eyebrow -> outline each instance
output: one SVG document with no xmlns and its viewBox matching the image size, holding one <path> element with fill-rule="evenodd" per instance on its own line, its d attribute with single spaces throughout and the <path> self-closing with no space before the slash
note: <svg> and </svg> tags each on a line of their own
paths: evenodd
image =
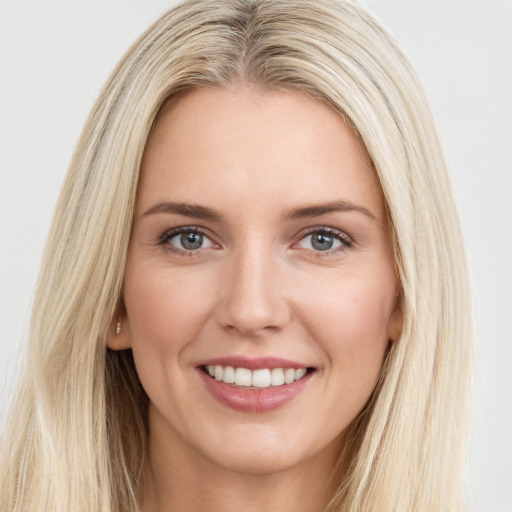
<svg viewBox="0 0 512 512">
<path fill-rule="evenodd" d="M 291 210 L 287 216 L 290 219 L 295 220 L 314 217 L 336 212 L 342 212 L 355 211 L 361 213 L 375 221 L 376 217 L 371 211 L 364 207 L 345 200 L 340 200 L 323 204 L 307 206 Z"/>
<path fill-rule="evenodd" d="M 164 213 L 181 215 L 214 222 L 218 222 L 222 220 L 222 215 L 217 211 L 211 208 L 191 203 L 162 201 L 154 205 L 142 215 L 145 216 Z M 314 217 L 336 212 L 356 211 L 374 220 L 376 217 L 371 211 L 364 207 L 345 200 L 340 200 L 323 204 L 307 206 L 294 209 L 287 213 L 286 217 L 292 220 L 296 220 Z"/>
<path fill-rule="evenodd" d="M 220 221 L 221 217 L 220 213 L 212 209 L 207 207 L 189 203 L 173 202 L 164 201 L 156 204 L 144 213 L 143 216 L 146 216 L 163 213 L 178 214 L 189 217 L 212 221 Z"/>
</svg>

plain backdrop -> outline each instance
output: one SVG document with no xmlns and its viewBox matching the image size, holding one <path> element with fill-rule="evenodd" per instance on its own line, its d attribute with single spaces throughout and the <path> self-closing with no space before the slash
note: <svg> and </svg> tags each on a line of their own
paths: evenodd
<svg viewBox="0 0 512 512">
<path fill-rule="evenodd" d="M 472 268 L 478 332 L 473 432 L 467 477 L 468 499 L 474 512 L 512 512 L 512 117 L 512 0 L 369 0 L 364 3 L 394 32 L 414 61 L 430 95 L 450 161 Z M 75 144 L 87 114 L 112 68 L 134 39 L 173 2 L 168 0 L 0 0 L 0 431 L 4 423 L 17 372 L 20 367 L 39 262 L 55 202 Z"/>
</svg>

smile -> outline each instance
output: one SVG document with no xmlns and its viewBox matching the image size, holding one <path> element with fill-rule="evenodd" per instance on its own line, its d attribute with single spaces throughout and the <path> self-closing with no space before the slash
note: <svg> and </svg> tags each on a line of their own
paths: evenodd
<svg viewBox="0 0 512 512">
<path fill-rule="evenodd" d="M 298 398 L 316 375 L 316 367 L 307 367 L 301 363 L 277 358 L 262 358 L 250 359 L 242 357 L 229 357 L 206 361 L 197 366 L 198 373 L 210 395 L 219 403 L 231 409 L 247 413 L 264 413 L 277 409 Z"/>
<path fill-rule="evenodd" d="M 220 382 L 246 388 L 259 389 L 287 385 L 300 380 L 308 373 L 308 368 L 265 368 L 252 370 L 241 367 L 236 368 L 231 366 L 211 365 L 201 367 L 211 377 Z"/>
</svg>

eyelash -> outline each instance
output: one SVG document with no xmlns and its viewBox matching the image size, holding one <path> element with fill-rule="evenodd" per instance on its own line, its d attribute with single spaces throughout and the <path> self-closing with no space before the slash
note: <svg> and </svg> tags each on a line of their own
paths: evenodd
<svg viewBox="0 0 512 512">
<path fill-rule="evenodd" d="M 160 238 L 158 242 L 158 245 L 162 246 L 164 250 L 170 252 L 185 256 L 193 256 L 201 250 L 192 250 L 181 249 L 176 247 L 169 243 L 173 238 L 181 234 L 189 233 L 198 234 L 211 241 L 211 237 L 202 229 L 196 226 L 183 226 L 181 227 L 175 228 L 165 232 Z"/>
<path fill-rule="evenodd" d="M 346 251 L 353 246 L 353 240 L 346 234 L 340 231 L 330 228 L 323 227 L 319 228 L 313 228 L 301 233 L 299 241 L 294 244 L 294 246 L 305 240 L 309 236 L 317 234 L 318 235 L 324 235 L 332 237 L 341 243 L 340 247 L 323 251 L 311 249 L 303 249 L 309 253 L 312 253 L 319 258 L 330 257 Z"/>
<path fill-rule="evenodd" d="M 345 251 L 353 246 L 353 241 L 349 236 L 342 232 L 331 228 L 323 227 L 319 228 L 313 228 L 299 234 L 299 240 L 293 244 L 293 248 L 301 242 L 305 240 L 308 236 L 316 235 L 324 235 L 332 237 L 341 243 L 339 247 L 323 251 L 311 249 L 302 249 L 298 247 L 298 249 L 308 253 L 313 254 L 319 258 L 332 256 L 334 254 Z M 202 249 L 192 250 L 181 249 L 170 244 L 170 240 L 181 234 L 188 233 L 199 234 L 208 240 L 213 244 L 209 235 L 202 229 L 196 226 L 183 226 L 164 232 L 157 243 L 166 251 L 190 257 L 196 255 Z"/>
</svg>

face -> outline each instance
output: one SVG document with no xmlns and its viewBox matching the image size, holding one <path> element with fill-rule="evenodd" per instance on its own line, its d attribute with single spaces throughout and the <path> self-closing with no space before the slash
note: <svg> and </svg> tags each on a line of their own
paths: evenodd
<svg viewBox="0 0 512 512">
<path fill-rule="evenodd" d="M 375 386 L 390 338 L 398 336 L 401 321 L 397 301 L 398 286 L 383 198 L 366 151 L 339 114 L 318 101 L 294 90 L 264 92 L 241 88 L 197 90 L 185 96 L 162 112 L 151 132 L 143 158 L 136 215 L 125 274 L 122 333 L 110 339 L 111 348 L 132 348 L 139 377 L 150 399 L 149 420 L 152 444 L 171 447 L 174 453 L 188 453 L 217 466 L 241 472 L 262 473 L 330 459 L 343 442 L 343 432 L 363 408 Z"/>
</svg>

